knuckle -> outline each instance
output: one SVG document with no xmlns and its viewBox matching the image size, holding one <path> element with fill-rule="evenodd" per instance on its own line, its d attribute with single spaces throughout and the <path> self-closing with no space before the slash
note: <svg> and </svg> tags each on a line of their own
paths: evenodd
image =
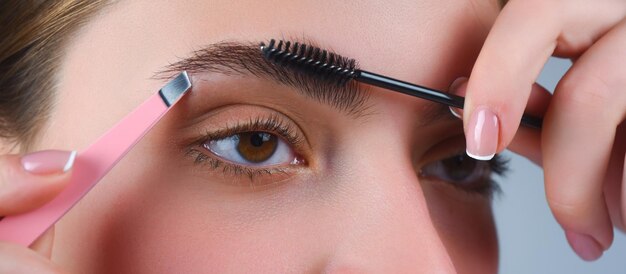
<svg viewBox="0 0 626 274">
<path fill-rule="evenodd" d="M 580 197 L 573 195 L 567 196 L 559 195 L 559 196 L 547 194 L 548 203 L 553 213 L 557 219 L 561 222 L 571 222 L 571 220 L 584 219 L 589 219 L 584 216 L 589 216 L 592 212 L 593 207 L 591 199 L 585 199 L 585 197 Z"/>
<path fill-rule="evenodd" d="M 581 75 L 581 73 L 564 78 L 559 85 L 555 94 L 555 99 L 562 103 L 567 108 L 573 108 L 572 110 L 579 111 L 592 110 L 593 112 L 604 109 L 612 103 L 611 96 L 611 89 L 608 83 L 600 76 L 593 74 L 589 74 Z"/>
</svg>

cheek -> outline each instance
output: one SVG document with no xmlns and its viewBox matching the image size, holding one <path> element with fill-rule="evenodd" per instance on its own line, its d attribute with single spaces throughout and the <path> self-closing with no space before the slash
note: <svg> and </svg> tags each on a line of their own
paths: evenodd
<svg viewBox="0 0 626 274">
<path fill-rule="evenodd" d="M 496 231 L 491 208 L 490 201 L 481 197 L 473 197 L 458 190 L 441 182 L 425 182 L 421 182 L 432 221 L 455 265 L 456 269 L 462 269 L 466 273 L 497 273 L 498 249 Z"/>
<path fill-rule="evenodd" d="M 429 258 L 430 249 L 423 249 L 431 242 L 441 239 L 459 269 L 479 269 L 484 272 L 485 262 L 495 262 L 496 252 L 495 238 L 488 204 L 455 199 L 449 190 L 422 186 L 426 202 L 418 201 L 416 183 L 407 179 L 415 177 L 408 168 L 405 178 L 381 175 L 398 174 L 397 157 L 366 157 L 376 151 L 382 155 L 402 155 L 399 151 L 392 153 L 374 150 L 387 146 L 372 141 L 380 138 L 365 139 L 355 148 L 346 148 L 345 158 L 336 158 L 338 162 L 355 164 L 353 159 L 362 159 L 361 167 L 373 167 L 358 172 L 345 166 L 337 167 L 333 174 L 310 180 L 291 181 L 264 191 L 251 192 L 240 186 L 228 186 L 210 179 L 220 176 L 219 170 L 208 171 L 209 167 L 193 166 L 172 143 L 173 122 L 166 119 L 139 144 L 120 163 L 59 225 L 55 245 L 54 260 L 78 273 L 101 269 L 104 273 L 131 272 L 230 272 L 234 271 L 257 272 L 261 269 L 268 272 L 278 272 L 288 269 L 298 272 L 310 271 L 316 265 L 321 265 L 332 256 L 335 261 L 347 260 L 363 265 L 390 263 L 405 255 L 412 264 L 415 258 Z M 432 222 L 438 235 L 425 233 Z M 430 215 L 418 209 L 428 208 Z M 386 254 L 379 254 L 381 250 L 391 250 Z M 384 170 L 384 164 L 389 164 L 389 170 Z"/>
<path fill-rule="evenodd" d="M 80 272 L 90 272 L 96 268 L 108 273 L 127 272 L 155 273 L 168 269 L 178 272 L 233 271 L 251 271 L 279 269 L 297 269 L 317 259 L 312 257 L 323 252 L 316 251 L 315 242 L 320 238 L 315 223 L 309 220 L 316 219 L 318 228 L 324 223 L 331 225 L 331 221 L 326 222 L 315 211 L 317 207 L 308 202 L 306 196 L 316 196 L 311 194 L 313 183 L 300 181 L 286 184 L 265 192 L 245 193 L 247 187 L 237 186 L 227 186 L 222 182 L 210 181 L 212 177 L 219 176 L 219 171 L 200 166 L 191 167 L 191 160 L 183 158 L 181 152 L 167 147 L 168 140 L 160 140 L 155 136 L 169 136 L 155 131 L 148 136 L 63 220 L 58 229 L 56 261 Z M 83 229 L 88 219 L 90 230 Z M 308 248 L 297 248 L 301 244 Z"/>
</svg>

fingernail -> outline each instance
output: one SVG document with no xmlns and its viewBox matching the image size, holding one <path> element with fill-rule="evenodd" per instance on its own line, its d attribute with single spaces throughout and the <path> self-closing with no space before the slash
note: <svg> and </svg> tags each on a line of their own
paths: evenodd
<svg viewBox="0 0 626 274">
<path fill-rule="evenodd" d="M 455 94 L 460 95 L 464 94 L 463 90 L 459 88 L 464 87 L 465 87 L 466 82 L 467 84 L 468 78 L 466 77 L 458 77 L 451 83 L 448 89 L 449 92 Z"/>
<path fill-rule="evenodd" d="M 465 92 L 466 85 L 468 81 L 468 77 L 458 77 L 451 83 L 447 91 L 455 95 L 464 96 Z M 455 108 L 453 107 L 449 107 L 449 109 L 453 116 L 454 116 L 462 120 L 462 109 Z"/>
<path fill-rule="evenodd" d="M 27 171 L 31 173 L 40 175 L 54 173 L 64 173 L 71 169 L 74 163 L 77 154 L 76 151 L 45 150 L 24 155 L 21 159 L 22 166 Z"/>
<path fill-rule="evenodd" d="M 499 123 L 496 115 L 486 107 L 478 107 L 473 112 L 468 124 L 468 130 L 466 134 L 466 153 L 471 157 L 478 160 L 489 160 L 493 158 L 496 152 L 499 132 Z"/>
<path fill-rule="evenodd" d="M 448 107 L 452 115 L 462 120 L 462 113 L 460 109 L 453 107 L 450 106 Z"/>
<path fill-rule="evenodd" d="M 598 259 L 603 254 L 603 250 L 599 243 L 595 239 L 589 235 L 566 231 L 566 237 L 570 245 L 580 258 L 587 261 L 593 261 Z"/>
</svg>

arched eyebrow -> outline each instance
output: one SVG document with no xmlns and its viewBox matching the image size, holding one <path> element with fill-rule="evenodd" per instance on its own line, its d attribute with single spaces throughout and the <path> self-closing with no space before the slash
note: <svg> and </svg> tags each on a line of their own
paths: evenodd
<svg viewBox="0 0 626 274">
<path fill-rule="evenodd" d="M 368 93 L 363 87 L 355 83 L 341 85 L 327 79 L 315 77 L 274 64 L 268 61 L 263 57 L 259 48 L 260 42 L 225 41 L 208 45 L 191 53 L 191 55 L 171 64 L 157 74 L 156 78 L 167 78 L 184 70 L 191 74 L 208 72 L 229 75 L 251 75 L 276 82 L 293 88 L 302 94 L 319 102 L 350 114 L 358 114 L 365 109 Z"/>
<path fill-rule="evenodd" d="M 333 80 L 321 77 L 313 77 L 309 74 L 290 69 L 270 62 L 264 58 L 259 48 L 260 42 L 230 41 L 223 41 L 208 45 L 169 65 L 156 74 L 155 78 L 166 79 L 184 70 L 191 74 L 211 72 L 227 75 L 250 75 L 282 84 L 294 88 L 294 90 L 307 97 L 356 117 L 364 115 L 370 92 L 366 86 L 350 81 L 345 84 L 340 84 Z M 447 107 L 436 103 L 428 102 L 418 112 L 420 117 L 416 117 L 417 126 L 421 127 L 442 119 L 457 119 L 451 116 Z M 304 44 L 316 45 L 309 41 Z"/>
</svg>

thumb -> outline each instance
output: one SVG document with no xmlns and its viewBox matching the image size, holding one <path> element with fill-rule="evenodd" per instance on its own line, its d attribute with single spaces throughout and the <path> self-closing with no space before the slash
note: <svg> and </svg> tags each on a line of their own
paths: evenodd
<svg viewBox="0 0 626 274">
<path fill-rule="evenodd" d="M 69 181 L 71 174 L 71 169 L 76 155 L 76 151 L 72 152 L 55 150 L 46 150 L 25 155 L 21 157 L 18 155 L 8 155 L 0 156 L 0 216 L 14 215 L 26 212 L 32 210 L 41 206 L 58 195 Z"/>
</svg>

